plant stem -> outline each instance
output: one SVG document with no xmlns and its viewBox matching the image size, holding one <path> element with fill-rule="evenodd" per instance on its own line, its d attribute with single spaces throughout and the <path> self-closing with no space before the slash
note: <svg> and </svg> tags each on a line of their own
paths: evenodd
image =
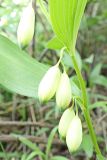
<svg viewBox="0 0 107 160">
<path fill-rule="evenodd" d="M 44 5 L 43 0 L 38 0 L 40 7 L 42 11 L 46 17 L 49 22 L 49 24 L 51 24 L 49 14 Z"/>
<path fill-rule="evenodd" d="M 89 132 L 93 142 L 95 150 L 98 155 L 102 155 L 98 145 L 96 136 L 92 123 L 88 107 L 87 97 L 86 86 L 85 88 L 85 83 L 80 70 L 77 63 L 75 55 L 75 51 L 73 52 L 71 52 L 71 55 L 70 53 L 74 67 L 75 70 L 79 81 L 82 93 L 82 96 L 84 108 L 83 111 L 86 122 L 89 130 Z"/>
</svg>

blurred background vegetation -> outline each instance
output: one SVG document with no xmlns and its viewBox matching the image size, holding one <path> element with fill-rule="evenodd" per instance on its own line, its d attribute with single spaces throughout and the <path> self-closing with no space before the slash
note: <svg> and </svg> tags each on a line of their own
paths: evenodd
<svg viewBox="0 0 107 160">
<path fill-rule="evenodd" d="M 56 105 L 54 99 L 46 104 L 42 105 L 37 100 L 16 94 L 9 91 L 2 86 L 0 86 L 0 160 L 20 160 L 27 160 L 28 155 L 32 156 L 28 160 L 40 160 L 42 156 L 36 156 L 40 151 L 47 154 L 51 160 L 89 160 L 96 160 L 96 157 L 93 148 L 92 142 L 88 133 L 88 130 L 84 120 L 81 114 L 82 122 L 83 122 L 84 136 L 83 142 L 80 148 L 77 153 L 70 155 L 66 146 L 59 138 L 59 136 L 54 127 L 58 124 L 61 114 L 54 105 Z M 86 82 L 88 94 L 90 105 L 90 112 L 96 132 L 98 139 L 99 144 L 103 154 L 107 157 L 107 0 L 91 0 L 88 1 L 84 16 L 82 20 L 78 36 L 77 47 L 77 55 L 78 63 L 82 69 L 82 73 Z M 53 50 L 47 47 L 47 43 L 53 36 L 52 28 L 48 23 L 46 19 L 35 0 L 34 1 L 34 6 L 36 18 L 35 25 L 35 34 L 33 39 L 31 43 L 26 50 L 31 56 L 35 58 L 39 61 L 50 65 L 54 65 L 57 61 L 59 56 L 58 51 Z M 17 44 L 17 37 L 16 33 L 22 10 L 28 4 L 29 0 L 0 0 L 0 33 L 8 38 L 13 42 Z M 67 71 L 70 77 L 74 87 L 72 88 L 73 92 L 79 94 L 80 91 L 78 83 L 70 61 L 69 56 L 65 55 L 63 60 L 67 67 Z M 21 137 L 17 137 L 16 134 L 23 136 L 28 139 L 24 139 Z M 38 145 L 33 147 L 31 141 Z M 45 0 L 46 7 L 48 5 L 48 1 Z"/>
</svg>

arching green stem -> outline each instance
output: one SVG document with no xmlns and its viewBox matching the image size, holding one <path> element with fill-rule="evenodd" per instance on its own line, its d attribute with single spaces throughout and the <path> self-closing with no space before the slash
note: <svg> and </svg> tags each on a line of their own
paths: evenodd
<svg viewBox="0 0 107 160">
<path fill-rule="evenodd" d="M 98 145 L 96 136 L 92 123 L 88 107 L 87 97 L 86 86 L 85 88 L 85 83 L 80 70 L 77 63 L 75 55 L 75 51 L 74 51 L 70 53 L 70 57 L 71 56 L 74 67 L 75 70 L 79 81 L 82 93 L 82 99 L 84 108 L 83 109 L 85 119 L 89 130 L 89 132 L 93 142 L 95 150 L 97 154 L 102 156 L 101 153 L 101 152 Z"/>
</svg>

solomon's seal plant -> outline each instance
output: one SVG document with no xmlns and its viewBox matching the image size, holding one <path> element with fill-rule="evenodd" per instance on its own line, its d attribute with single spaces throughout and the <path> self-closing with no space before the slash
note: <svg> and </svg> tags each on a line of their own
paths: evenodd
<svg viewBox="0 0 107 160">
<path fill-rule="evenodd" d="M 89 102 L 86 88 L 84 80 L 77 60 L 76 54 L 76 44 L 77 36 L 80 24 L 87 2 L 87 0 L 46 0 L 46 1 L 49 6 L 48 12 L 44 5 L 45 0 L 38 0 L 36 1 L 39 2 L 41 8 L 51 25 L 55 34 L 54 38 L 52 38 L 51 44 L 50 48 L 61 50 L 62 53 L 65 49 L 71 60 L 74 71 L 73 73 L 77 75 L 75 76 L 79 83 L 79 91 L 73 93 L 73 82 L 71 86 L 70 83 L 69 78 L 67 74 L 68 70 L 60 68 L 62 67 L 65 68 L 64 63 L 62 58 L 64 54 L 61 54 L 58 63 L 47 71 L 48 67 L 45 65 L 38 62 L 25 53 L 25 51 L 21 51 L 18 47 L 9 40 L 3 36 L 0 36 L 0 84 L 1 84 L 10 90 L 19 94 L 30 97 L 37 98 L 37 89 L 38 91 L 38 96 L 40 101 L 43 102 L 48 101 L 56 95 L 56 101 L 58 108 L 62 108 L 65 110 L 60 120 L 58 128 L 59 133 L 62 137 L 66 139 L 66 143 L 70 152 L 76 151 L 79 147 L 81 143 L 82 139 L 82 126 L 81 121 L 78 115 L 83 118 L 82 116 L 84 116 L 93 144 L 98 160 L 105 160 L 101 153 L 93 126 L 90 114 L 89 107 Z M 25 47 L 29 44 L 32 39 L 34 33 L 34 29 L 35 15 L 34 10 L 32 6 L 32 2 L 37 0 L 32 0 L 31 2 L 24 10 L 21 17 L 17 32 L 17 36 L 20 47 Z M 49 140 L 49 145 L 46 152 L 49 153 L 50 143 L 50 138 Z M 78 105 L 75 110 L 75 103 Z M 69 108 L 70 104 L 73 106 Z M 70 95 L 72 90 L 72 96 Z M 77 110 L 80 112 L 77 114 Z M 46 73 L 44 76 L 44 71 Z M 56 130 L 55 127 L 54 134 Z M 51 135 L 53 138 L 53 133 Z M 11 70 L 11 72 L 8 71 Z"/>
<path fill-rule="evenodd" d="M 70 55 L 73 65 L 75 71 L 80 85 L 81 90 L 81 94 L 79 97 L 75 95 L 75 99 L 82 111 L 86 121 L 89 131 L 90 135 L 92 139 L 93 143 L 97 156 L 98 157 L 100 157 L 99 160 L 104 160 L 97 142 L 96 134 L 95 133 L 92 123 L 88 107 L 87 94 L 85 83 L 75 55 L 76 51 L 76 44 L 77 36 L 80 24 L 87 2 L 87 0 L 49 0 L 49 15 L 48 13 L 42 2 L 44 2 L 42 0 L 38 0 L 41 8 L 44 13 L 51 24 L 53 29 L 56 36 L 56 39 L 54 39 L 54 43 L 56 43 L 56 47 L 57 46 L 59 45 L 58 49 L 61 48 L 65 47 L 68 55 L 69 54 Z M 77 112 L 75 117 L 72 109 L 67 109 L 63 114 L 60 120 L 58 129 L 61 136 L 65 138 L 66 136 L 66 143 L 70 152 L 72 152 L 76 151 L 79 147 L 82 141 L 82 126 L 80 118 L 79 118 Z M 68 76 L 67 75 L 65 71 L 61 76 L 59 85 L 57 86 L 58 88 L 56 91 L 56 102 L 59 107 L 60 108 L 64 108 L 68 107 L 71 99 L 71 88 Z M 56 49 L 54 44 L 52 48 Z M 74 97 L 73 96 L 72 94 L 72 100 Z"/>
</svg>

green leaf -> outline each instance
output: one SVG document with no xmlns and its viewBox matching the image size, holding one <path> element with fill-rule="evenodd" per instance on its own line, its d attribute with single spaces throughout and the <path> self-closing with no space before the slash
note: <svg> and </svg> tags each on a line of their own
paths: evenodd
<svg viewBox="0 0 107 160">
<path fill-rule="evenodd" d="M 101 85 L 105 87 L 107 87 L 107 78 L 101 75 L 100 74 L 102 66 L 102 63 L 98 63 L 94 68 L 91 73 L 90 76 L 90 85 L 96 84 Z"/>
<path fill-rule="evenodd" d="M 50 22 L 50 18 L 48 12 L 46 8 L 43 0 L 39 0 L 36 2 L 38 2 L 41 9 L 44 14 L 49 22 Z"/>
<path fill-rule="evenodd" d="M 101 155 L 97 155 L 97 160 L 106 160 L 106 158 Z"/>
<path fill-rule="evenodd" d="M 63 61 L 66 66 L 74 68 L 72 60 L 70 57 L 70 55 L 66 54 L 63 56 Z M 79 53 L 78 54 L 77 50 L 75 54 L 77 62 L 80 69 L 81 71 L 82 67 L 82 60 Z"/>
<path fill-rule="evenodd" d="M 101 85 L 107 88 L 107 78 L 104 76 L 100 75 L 98 76 L 94 79 L 94 83 L 100 85 Z"/>
<path fill-rule="evenodd" d="M 26 160 L 27 156 L 27 154 L 23 154 L 21 158 L 21 160 Z"/>
<path fill-rule="evenodd" d="M 20 140 L 20 141 L 31 149 L 33 150 L 40 151 L 40 150 L 37 146 L 37 145 L 31 142 L 31 141 L 20 135 L 12 134 L 12 135 Z"/>
<path fill-rule="evenodd" d="M 90 110 L 101 107 L 106 107 L 107 105 L 107 101 L 97 101 L 99 102 L 95 102 L 95 103 L 90 105 L 89 108 Z"/>
<path fill-rule="evenodd" d="M 39 152 L 34 152 L 36 151 L 33 152 L 30 154 L 29 155 L 26 159 L 27 160 L 31 160 L 35 157 L 39 155 Z"/>
<path fill-rule="evenodd" d="M 60 40 L 63 44 L 63 45 L 67 47 L 68 50 L 76 48 L 75 47 L 75 46 L 78 30 L 80 25 L 81 19 L 83 15 L 85 7 L 87 0 L 49 0 L 49 6 L 50 16 L 54 32 L 56 33 L 56 35 Z"/>
<path fill-rule="evenodd" d="M 11 159 L 14 157 L 15 158 L 20 158 L 21 157 L 21 153 L 17 152 L 10 152 L 6 153 L 8 158 Z M 0 159 L 2 159 L 6 160 L 6 155 L 2 152 L 0 152 Z"/>
<path fill-rule="evenodd" d="M 68 159 L 62 156 L 55 156 L 50 159 L 52 160 L 68 160 Z"/>
<path fill-rule="evenodd" d="M 16 45 L 6 38 L 0 35 L 0 84 L 1 84 L 8 89 L 19 94 L 31 97 L 37 97 L 37 92 L 39 83 L 41 79 L 45 73 L 47 71 L 48 67 L 38 62 L 34 59 L 29 56 L 28 54 L 23 51 Z"/>
<path fill-rule="evenodd" d="M 98 63 L 92 71 L 90 75 L 90 79 L 92 80 L 96 79 L 96 76 L 99 76 L 101 71 L 102 64 L 100 62 L 99 65 Z"/>
<path fill-rule="evenodd" d="M 57 127 L 56 127 L 54 128 L 53 128 L 49 136 L 46 149 L 46 158 L 47 160 L 50 152 L 50 151 L 53 139 L 57 130 Z"/>
<path fill-rule="evenodd" d="M 75 46 L 76 42 L 78 32 L 82 17 L 84 13 L 85 8 L 87 1 L 88 0 L 70 0 L 73 1 L 75 3 L 74 14 L 73 13 L 74 18 L 73 33 L 73 42 Z"/>
<path fill-rule="evenodd" d="M 52 38 L 47 44 L 47 48 L 54 49 L 60 49 L 64 47 L 63 45 L 57 37 L 56 36 Z"/>
<path fill-rule="evenodd" d="M 93 154 L 93 150 L 94 152 L 93 147 L 93 143 L 91 139 L 90 135 L 84 135 L 83 140 L 81 146 L 81 147 L 86 153 L 89 158 L 91 158 Z"/>
<path fill-rule="evenodd" d="M 7 153 L 6 153 L 4 148 L 1 142 L 0 143 L 0 147 L 3 152 L 5 159 L 5 160 L 9 160 L 8 159 Z"/>
<path fill-rule="evenodd" d="M 23 144 L 27 146 L 35 152 L 35 155 L 37 155 L 41 157 L 45 157 L 44 153 L 38 148 L 40 147 L 36 147 L 38 146 L 34 143 L 33 143 L 29 140 L 22 136 L 13 134 L 13 136 L 17 137 Z"/>
<path fill-rule="evenodd" d="M 84 59 L 85 62 L 91 64 L 92 64 L 94 58 L 94 54 L 90 55 L 88 58 Z"/>
<path fill-rule="evenodd" d="M 75 80 L 75 79 L 74 75 L 71 79 L 70 77 L 70 81 L 71 85 L 72 93 L 74 96 L 79 96 L 80 98 L 81 94 L 81 91 L 78 85 Z"/>
</svg>

